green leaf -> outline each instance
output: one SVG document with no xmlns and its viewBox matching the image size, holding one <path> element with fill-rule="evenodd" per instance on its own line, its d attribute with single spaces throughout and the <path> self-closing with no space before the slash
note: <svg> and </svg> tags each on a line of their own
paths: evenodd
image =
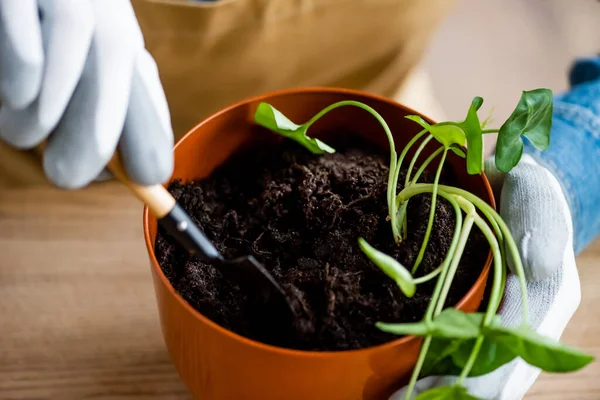
<svg viewBox="0 0 600 400">
<path fill-rule="evenodd" d="M 473 99 L 465 120 L 461 122 L 441 122 L 434 125 L 430 125 L 420 117 L 413 114 L 405 117 L 416 122 L 429 131 L 432 135 L 437 140 L 447 148 L 449 148 L 460 156 L 467 159 L 467 170 L 469 174 L 480 174 L 483 170 L 484 160 L 482 127 L 477 112 L 483 103 L 483 99 L 478 96 Z M 465 141 L 468 147 L 466 156 L 460 147 L 465 145 Z"/>
<path fill-rule="evenodd" d="M 476 338 L 468 339 L 458 339 L 434 338 L 431 343 L 423 365 L 422 376 L 456 376 L 460 375 L 470 356 L 476 341 Z M 473 377 L 481 376 L 490 373 L 505 364 L 511 361 L 517 357 L 509 348 L 499 343 L 494 342 L 486 337 L 483 342 L 482 346 L 468 376 Z"/>
<path fill-rule="evenodd" d="M 377 322 L 376 325 L 377 328 L 385 332 L 398 335 L 408 335 L 425 336 L 429 334 L 432 330 L 432 326 L 424 321 L 413 323 L 387 323 Z"/>
<path fill-rule="evenodd" d="M 478 398 L 470 395 L 464 387 L 455 385 L 453 386 L 447 386 L 437 387 L 426 391 L 418 395 L 414 400 L 482 400 Z"/>
<path fill-rule="evenodd" d="M 487 374 L 518 357 L 520 357 L 529 364 L 540 368 L 547 372 L 568 372 L 578 370 L 593 361 L 594 357 L 561 344 L 538 334 L 527 326 L 514 328 L 500 326 L 499 320 L 495 320 L 491 326 L 482 328 L 485 338 L 479 353 L 468 376 L 475 377 Z M 441 337 L 435 337 L 432 341 L 422 369 L 422 376 L 443 375 L 459 375 L 469 359 L 476 339 L 453 339 Z"/>
<path fill-rule="evenodd" d="M 423 336 L 428 335 L 435 337 L 452 338 L 452 339 L 459 338 L 475 338 L 481 334 L 480 328 L 484 318 L 484 313 L 467 313 L 451 308 L 447 308 L 429 323 L 423 321 L 415 323 L 394 323 L 396 324 L 377 323 L 377 327 L 383 331 L 390 333 L 402 335 L 411 334 Z"/>
<path fill-rule="evenodd" d="M 467 114 L 465 121 L 459 124 L 465 133 L 467 140 L 467 170 L 469 174 L 479 174 L 483 171 L 484 159 L 483 138 L 482 129 L 477 112 L 483 103 L 483 99 L 480 97 L 475 97 L 472 102 Z"/>
<path fill-rule="evenodd" d="M 516 358 L 517 356 L 511 349 L 500 343 L 495 342 L 485 337 L 477 357 L 468 376 L 473 377 L 485 375 L 493 371 Z M 466 340 L 461 342 L 457 350 L 451 354 L 452 363 L 459 372 L 464 368 L 472 352 L 476 339 Z"/>
<path fill-rule="evenodd" d="M 480 97 L 475 97 L 472 101 L 471 105 L 468 111 L 466 119 L 462 122 L 443 122 L 436 125 L 450 126 L 454 126 L 462 131 L 467 140 L 467 170 L 469 174 L 480 174 L 483 170 L 484 159 L 483 146 L 483 136 L 481 124 L 477 112 L 483 103 L 483 99 Z"/>
<path fill-rule="evenodd" d="M 466 158 L 466 155 L 462 148 L 458 147 L 459 146 L 455 144 L 451 146 L 450 145 L 450 150 L 451 150 L 456 154 L 462 158 Z"/>
<path fill-rule="evenodd" d="M 579 370 L 594 360 L 593 356 L 582 352 L 578 350 L 562 344 L 549 338 L 539 334 L 527 326 L 513 327 L 504 327 L 497 324 L 493 324 L 486 328 L 486 336 L 495 342 L 503 345 L 531 365 L 538 367 L 547 372 L 567 372 Z"/>
<path fill-rule="evenodd" d="M 541 151 L 545 150 L 549 147 L 550 141 L 550 134 L 552 123 L 553 102 L 551 89 L 536 89 L 531 91 L 524 91 L 517 106 L 511 115 L 499 130 L 495 159 L 496 167 L 503 172 L 507 172 L 514 168 L 520 160 L 523 150 L 523 142 L 521 136 L 525 136 L 530 140 L 534 147 Z"/>
<path fill-rule="evenodd" d="M 479 96 L 476 96 L 472 101 L 472 103 L 470 107 L 469 113 L 471 113 L 471 111 L 476 112 L 477 112 L 482 105 L 483 103 L 483 98 Z"/>
<path fill-rule="evenodd" d="M 287 117 L 274 107 L 267 103 L 261 102 L 257 108 L 254 117 L 255 122 L 260 125 L 281 135 L 297 142 L 305 147 L 314 154 L 335 153 L 334 149 L 318 139 L 309 137 L 306 133 L 310 124 L 298 125 L 291 121 Z"/>
<path fill-rule="evenodd" d="M 419 116 L 415 115 L 409 115 L 404 118 L 406 118 L 416 122 L 424 128 L 428 130 L 435 139 L 447 148 L 450 148 L 454 143 L 460 146 L 464 146 L 466 141 L 466 136 L 462 129 L 454 124 L 444 123 L 439 123 L 434 125 L 430 125 Z"/>
<path fill-rule="evenodd" d="M 461 339 L 475 338 L 480 335 L 483 321 L 485 314 L 483 313 L 467 313 L 451 308 L 447 308 L 433 320 L 433 330 L 432 335 L 438 337 L 443 337 Z"/>
<path fill-rule="evenodd" d="M 456 366 L 452 358 L 452 354 L 460 349 L 462 343 L 470 343 L 474 345 L 476 339 L 459 339 L 437 338 L 434 337 L 431 342 L 423 364 L 421 375 L 422 377 L 431 376 L 456 376 L 460 375 L 462 369 Z"/>
<path fill-rule="evenodd" d="M 451 316 L 452 320 L 448 318 L 447 324 L 453 323 L 471 327 L 455 336 L 461 336 L 453 339 L 451 330 L 444 332 L 445 336 L 441 335 L 433 338 L 423 366 L 423 376 L 438 375 L 459 375 L 470 357 L 477 338 L 474 332 L 479 331 L 484 318 L 484 314 L 468 314 L 452 316 L 449 312 L 446 316 Z M 508 347 L 486 336 L 483 342 L 477 357 L 468 376 L 472 377 L 484 375 L 513 360 L 517 355 Z M 500 318 L 495 316 L 493 323 L 500 324 Z M 461 321 L 466 316 L 470 319 Z M 482 327 L 483 332 L 487 331 Z"/>
<path fill-rule="evenodd" d="M 370 246 L 362 237 L 358 239 L 360 249 L 364 252 L 367 257 L 387 275 L 395 281 L 403 293 L 408 297 L 414 296 L 416 289 L 416 285 L 410 272 L 396 260 L 390 256 Z"/>
</svg>

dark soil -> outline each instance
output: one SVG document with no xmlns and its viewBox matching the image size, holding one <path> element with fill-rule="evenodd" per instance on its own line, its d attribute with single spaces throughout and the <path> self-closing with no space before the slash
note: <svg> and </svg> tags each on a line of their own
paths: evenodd
<svg viewBox="0 0 600 400">
<path fill-rule="evenodd" d="M 357 245 L 357 237 L 364 237 L 371 245 L 393 256 L 406 266 L 412 266 L 423 238 L 430 210 L 430 195 L 418 195 L 410 201 L 408 209 L 408 239 L 399 245 L 393 243 L 390 224 L 387 220 L 386 190 L 389 156 L 354 138 L 333 144 L 337 151 L 334 155 L 314 155 L 293 142 L 285 141 L 275 147 L 243 152 L 233 157 L 205 180 L 192 183 L 173 182 L 168 189 L 198 223 L 220 251 L 228 258 L 251 254 L 264 264 L 285 289 L 297 293 L 309 316 L 303 323 L 304 329 L 299 329 L 286 340 L 286 347 L 311 350 L 334 350 L 357 349 L 384 343 L 397 337 L 379 331 L 374 325 L 376 321 L 393 322 L 419 321 L 423 316 L 435 281 L 419 286 L 414 298 L 406 298 L 394 283 L 366 258 Z M 271 326 L 257 324 L 244 293 L 229 281 L 211 264 L 190 256 L 159 230 L 156 248 L 156 256 L 165 274 L 178 292 L 194 307 L 211 320 L 241 335 L 263 341 L 264 334 Z M 464 296 L 479 275 L 489 248 L 481 234 L 473 230 L 446 304 L 454 305 Z M 430 272 L 441 263 L 449 247 L 454 227 L 454 211 L 444 199 L 438 199 L 432 236 L 417 276 Z M 457 185 L 451 176 L 442 176 L 445 183 Z M 430 175 L 421 181 L 432 181 Z"/>
</svg>

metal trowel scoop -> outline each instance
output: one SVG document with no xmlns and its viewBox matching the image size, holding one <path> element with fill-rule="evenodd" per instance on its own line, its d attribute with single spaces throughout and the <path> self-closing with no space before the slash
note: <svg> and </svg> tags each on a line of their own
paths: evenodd
<svg viewBox="0 0 600 400">
<path fill-rule="evenodd" d="M 169 192 L 161 185 L 141 186 L 129 181 L 116 154 L 107 166 L 113 175 L 128 187 L 139 199 L 143 201 L 161 226 L 171 235 L 190 253 L 218 263 L 218 267 L 227 278 L 238 284 L 245 293 L 249 300 L 258 304 L 263 317 L 271 321 L 275 320 L 280 328 L 276 334 L 281 335 L 283 331 L 290 329 L 294 319 L 294 305 L 299 304 L 291 299 L 270 273 L 252 256 L 241 257 L 231 260 L 226 260 Z"/>
</svg>

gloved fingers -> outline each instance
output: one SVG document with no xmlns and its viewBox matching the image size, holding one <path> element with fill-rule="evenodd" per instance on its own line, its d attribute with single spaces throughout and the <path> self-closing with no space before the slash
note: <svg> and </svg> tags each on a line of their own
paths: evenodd
<svg viewBox="0 0 600 400">
<path fill-rule="evenodd" d="M 500 195 L 507 173 L 501 171 L 496 167 L 495 160 L 495 156 L 491 156 L 484 160 L 484 171 L 487 178 L 491 185 L 497 200 L 499 201 Z M 531 157 L 526 155 L 521 159 L 521 163 L 538 165 Z"/>
<path fill-rule="evenodd" d="M 133 77 L 129 105 L 125 122 L 124 130 L 119 143 L 119 149 L 125 171 L 131 180 L 142 185 L 150 185 L 163 183 L 170 178 L 173 168 L 173 135 L 168 107 L 155 62 L 147 51 L 143 51 L 138 58 Z"/>
<path fill-rule="evenodd" d="M 572 247 L 572 239 L 568 239 L 567 249 L 560 259 L 561 267 L 550 276 L 542 280 L 527 283 L 529 320 L 528 325 L 538 333 L 554 340 L 558 340 L 578 307 L 581 297 L 580 283 Z M 465 385 L 470 393 L 481 398 L 499 400 L 517 400 L 523 398 L 540 373 L 539 369 L 528 364 L 519 357 L 488 374 L 480 377 L 466 378 Z M 501 306 L 499 312 L 503 326 L 519 326 L 522 322 L 522 305 L 520 287 L 517 276 L 509 274 Z"/>
<path fill-rule="evenodd" d="M 527 324 L 540 333 L 557 340 L 579 305 L 581 297 L 580 283 L 571 240 L 569 240 L 569 247 L 561 259 L 562 266 L 550 276 L 542 280 L 527 283 L 529 320 Z M 503 326 L 515 326 L 522 323 L 522 305 L 519 281 L 516 275 L 510 274 L 507 278 L 506 286 L 499 312 Z"/>
<path fill-rule="evenodd" d="M 528 281 L 535 281 L 547 278 L 553 275 L 562 264 L 562 260 L 566 250 L 567 243 L 572 236 L 572 227 L 570 213 L 568 205 L 559 183 L 553 175 L 545 168 L 537 164 L 528 156 L 524 156 L 523 160 L 512 170 L 507 174 L 502 188 L 500 202 L 500 213 L 507 225 L 518 247 Z M 507 261 L 514 273 L 514 262 L 507 248 Z"/>
<path fill-rule="evenodd" d="M 44 66 L 44 58 L 37 4 L 37 0 L 1 0 L 0 5 L 0 102 L 3 106 L 18 109 L 25 107 L 34 101 L 39 92 Z"/>
<path fill-rule="evenodd" d="M 89 54 L 82 75 L 64 115 L 57 127 L 50 137 L 44 155 L 44 167 L 47 177 L 56 185 L 63 188 L 79 188 L 88 184 L 98 176 L 113 155 L 123 128 L 127 109 L 136 54 L 143 48 L 143 42 L 131 4 L 120 0 L 93 0 L 91 3 L 95 17 L 95 28 Z"/>
<path fill-rule="evenodd" d="M 42 19 L 41 27 L 45 57 L 45 65 L 40 93 L 34 102 L 26 108 L 17 110 L 5 107 L 0 110 L 0 136 L 13 146 L 20 148 L 32 148 L 46 138 L 55 127 L 63 114 L 79 80 L 88 54 L 94 27 L 94 20 L 90 2 L 86 0 L 39 0 Z"/>
</svg>

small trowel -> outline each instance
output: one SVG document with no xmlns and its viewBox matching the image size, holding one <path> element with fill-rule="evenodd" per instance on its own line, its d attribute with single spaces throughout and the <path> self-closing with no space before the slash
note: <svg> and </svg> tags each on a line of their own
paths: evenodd
<svg viewBox="0 0 600 400">
<path fill-rule="evenodd" d="M 182 246 L 190 253 L 215 262 L 226 277 L 237 283 L 246 294 L 249 300 L 260 306 L 266 320 L 277 321 L 275 325 L 279 325 L 278 333 L 272 332 L 278 336 L 287 329 L 291 329 L 294 319 L 294 305 L 299 304 L 293 301 L 270 273 L 251 255 L 228 260 L 218 251 L 194 221 L 176 201 L 174 197 L 162 185 L 142 186 L 135 184 L 127 178 L 117 153 L 108 164 L 108 168 L 114 176 L 127 186 L 137 197 L 145 203 L 151 213 L 162 227 Z"/>
</svg>

